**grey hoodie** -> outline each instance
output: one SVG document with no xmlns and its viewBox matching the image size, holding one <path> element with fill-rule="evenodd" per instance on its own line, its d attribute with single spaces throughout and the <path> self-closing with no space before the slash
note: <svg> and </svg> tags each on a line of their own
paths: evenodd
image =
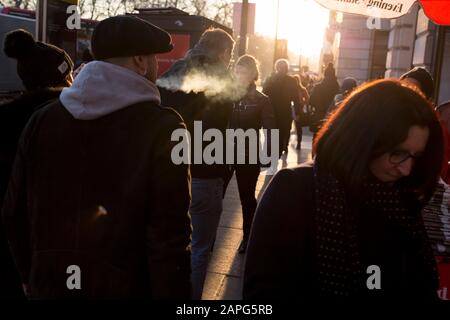
<svg viewBox="0 0 450 320">
<path fill-rule="evenodd" d="M 64 88 L 60 96 L 61 104 L 71 113 L 74 118 L 81 120 L 90 120 L 97 119 L 119 110 L 140 102 L 148 101 L 160 104 L 160 94 L 155 84 L 133 71 L 126 68 L 102 61 L 94 61 L 85 65 L 84 67 L 76 77 L 72 86 L 68 88 Z"/>
</svg>

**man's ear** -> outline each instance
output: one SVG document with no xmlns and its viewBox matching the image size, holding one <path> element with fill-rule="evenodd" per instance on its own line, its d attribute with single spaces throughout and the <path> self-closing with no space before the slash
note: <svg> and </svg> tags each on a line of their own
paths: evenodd
<svg viewBox="0 0 450 320">
<path fill-rule="evenodd" d="M 140 56 L 133 56 L 132 59 L 133 65 L 137 67 L 141 66 L 143 61 L 142 62 L 142 57 Z"/>
<path fill-rule="evenodd" d="M 145 74 L 148 67 L 146 61 L 145 56 L 140 55 L 138 56 L 133 56 L 132 59 L 133 65 L 136 70 L 139 74 Z"/>
</svg>

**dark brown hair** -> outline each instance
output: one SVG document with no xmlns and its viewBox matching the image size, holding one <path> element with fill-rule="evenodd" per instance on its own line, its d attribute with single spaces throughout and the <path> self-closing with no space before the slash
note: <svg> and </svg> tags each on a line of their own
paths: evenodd
<svg viewBox="0 0 450 320">
<path fill-rule="evenodd" d="M 246 54 L 246 55 L 241 56 L 236 63 L 236 66 L 240 66 L 244 67 L 254 73 L 255 75 L 254 81 L 257 81 L 259 77 L 259 72 L 258 63 L 256 59 L 253 56 L 249 55 Z"/>
<path fill-rule="evenodd" d="M 231 35 L 230 35 L 225 31 L 219 28 L 208 28 L 202 35 L 196 46 L 202 47 L 209 51 L 210 54 L 217 57 L 228 49 L 232 52 L 233 48 L 234 48 L 235 42 Z"/>
<path fill-rule="evenodd" d="M 442 129 L 432 105 L 421 92 L 394 79 L 388 80 L 377 80 L 360 87 L 347 97 L 337 110 L 333 113 L 319 132 L 313 147 L 318 170 L 323 170 L 332 174 L 348 188 L 354 191 L 360 187 L 364 177 L 368 175 L 370 162 L 377 157 L 387 152 L 392 151 L 407 138 L 410 127 L 416 125 L 429 128 L 429 136 L 424 155 L 416 164 L 410 175 L 401 179 L 401 183 L 415 191 L 423 198 L 427 199 L 431 196 L 441 171 L 444 150 Z"/>
</svg>

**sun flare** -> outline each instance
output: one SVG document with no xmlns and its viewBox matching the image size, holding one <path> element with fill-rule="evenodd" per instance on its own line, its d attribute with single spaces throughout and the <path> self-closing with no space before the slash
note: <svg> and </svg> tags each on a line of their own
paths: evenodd
<svg viewBox="0 0 450 320">
<path fill-rule="evenodd" d="M 280 6 L 278 28 L 278 39 L 288 39 L 289 50 L 307 56 L 315 56 L 319 55 L 323 44 L 323 37 L 325 29 L 328 24 L 329 14 L 329 10 L 322 7 L 313 0 L 280 0 Z M 253 0 L 256 4 L 256 32 L 273 37 L 276 31 L 276 22 L 277 0 Z"/>
</svg>

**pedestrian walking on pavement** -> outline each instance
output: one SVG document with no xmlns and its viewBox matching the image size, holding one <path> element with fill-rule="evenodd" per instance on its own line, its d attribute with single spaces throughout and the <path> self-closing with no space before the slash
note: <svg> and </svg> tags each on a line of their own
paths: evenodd
<svg viewBox="0 0 450 320">
<path fill-rule="evenodd" d="M 271 144 L 270 135 L 270 130 L 275 128 L 275 120 L 269 98 L 265 95 L 257 90 L 255 84 L 259 77 L 259 73 L 257 61 L 253 56 L 247 55 L 243 55 L 238 60 L 235 67 L 235 74 L 236 80 L 242 87 L 247 88 L 245 97 L 233 104 L 233 110 L 230 121 L 229 127 L 234 130 L 239 129 L 246 131 L 250 129 L 255 130 L 258 136 L 257 146 L 259 151 L 260 142 L 259 137 L 260 128 L 268 129 L 266 139 L 270 140 L 266 143 L 269 149 Z M 235 161 L 225 182 L 224 193 L 225 194 L 228 184 L 235 172 L 236 176 L 242 208 L 243 224 L 243 239 L 239 247 L 238 252 L 242 254 L 245 253 L 249 236 L 254 213 L 256 209 L 257 203 L 255 196 L 256 186 L 260 172 L 261 166 L 258 158 L 255 164 L 250 163 L 250 154 L 252 146 L 249 146 L 250 141 L 245 141 L 245 163 L 241 164 L 237 164 L 237 149 L 238 151 L 237 141 L 234 141 L 235 157 Z"/>
<path fill-rule="evenodd" d="M 309 104 L 309 98 L 310 100 L 309 94 L 307 90 L 303 85 L 301 81 L 300 76 L 296 75 L 293 77 L 296 79 L 298 86 L 299 99 L 300 103 L 294 110 L 294 119 L 296 130 L 297 137 L 297 141 L 296 150 L 300 150 L 301 149 L 301 145 L 303 134 L 303 130 L 300 119 L 303 113 L 303 107 Z"/>
<path fill-rule="evenodd" d="M 319 83 L 315 85 L 311 93 L 310 99 L 310 103 L 315 109 L 317 123 L 312 126 L 311 130 L 316 134 L 320 128 L 326 116 L 329 107 L 333 101 L 335 95 L 339 93 L 339 85 L 337 81 L 336 74 L 333 64 L 329 63 L 324 71 L 324 76 L 323 80 Z"/>
<path fill-rule="evenodd" d="M 263 93 L 269 96 L 274 112 L 277 128 L 279 129 L 280 143 L 279 150 L 280 156 L 284 153 L 287 156 L 291 128 L 293 119 L 292 114 L 293 108 L 295 109 L 299 108 L 300 102 L 297 83 L 295 79 L 288 74 L 289 68 L 289 62 L 285 59 L 280 59 L 275 62 L 275 73 L 268 78 L 264 84 L 263 89 Z"/>
<path fill-rule="evenodd" d="M 439 178 L 443 156 L 443 133 L 432 106 L 421 93 L 397 80 L 377 80 L 354 91 L 344 103 L 323 126 L 313 147 L 317 153 L 314 162 L 291 169 L 281 170 L 271 181 L 257 209 L 248 246 L 244 277 L 243 298 L 247 299 L 343 297 L 352 298 L 437 298 L 438 283 L 436 265 L 426 233 L 420 211 L 430 198 Z"/>
<path fill-rule="evenodd" d="M 141 19 L 130 16 L 116 16 L 101 21 L 95 28 L 92 38 L 92 50 L 96 60 L 89 63 L 81 70 L 71 87 L 63 89 L 59 99 L 36 112 L 24 130 L 19 144 L 11 180 L 3 206 L 3 217 L 7 234 L 22 281 L 32 299 L 86 298 L 91 299 L 120 298 L 189 299 L 191 294 L 189 254 L 190 228 L 188 209 L 190 198 L 188 165 L 176 165 L 171 161 L 172 131 L 186 128 L 179 115 L 172 110 L 160 107 L 160 94 L 155 84 L 157 68 L 156 54 L 170 51 L 173 47 L 168 33 Z"/>
<path fill-rule="evenodd" d="M 51 101 L 58 98 L 63 88 L 71 85 L 72 79 L 73 62 L 65 51 L 55 46 L 34 40 L 33 35 L 27 31 L 19 29 L 11 32 L 6 35 L 3 49 L 6 56 L 17 61 L 17 73 L 22 81 L 25 90 L 19 97 L 8 103 L 0 106 L 0 209 L 8 185 L 19 139 L 23 129 L 26 125 L 33 113 L 41 108 Z M 19 276 L 12 259 L 2 223 L 0 223 L 0 296 L 8 299 L 25 298 Z"/>
<path fill-rule="evenodd" d="M 201 121 L 203 131 L 200 134 L 209 129 L 218 129 L 224 136 L 231 115 L 233 94 L 229 91 L 233 84 L 231 74 L 228 69 L 234 47 L 234 40 L 230 35 L 221 29 L 210 29 L 205 31 L 196 45 L 186 55 L 183 59 L 177 61 L 158 80 L 163 105 L 173 107 L 183 117 L 193 141 L 197 138 L 194 128 L 194 121 Z M 216 163 L 210 164 L 205 163 L 202 154 L 208 143 L 204 143 L 201 147 L 199 154 L 195 155 L 196 149 L 192 143 L 192 155 L 201 157 L 201 163 L 195 163 L 191 166 L 192 182 L 192 200 L 189 211 L 192 219 L 192 272 L 193 300 L 201 300 L 209 260 L 216 234 L 222 210 L 222 203 L 224 182 L 229 170 L 228 165 Z"/>
</svg>

